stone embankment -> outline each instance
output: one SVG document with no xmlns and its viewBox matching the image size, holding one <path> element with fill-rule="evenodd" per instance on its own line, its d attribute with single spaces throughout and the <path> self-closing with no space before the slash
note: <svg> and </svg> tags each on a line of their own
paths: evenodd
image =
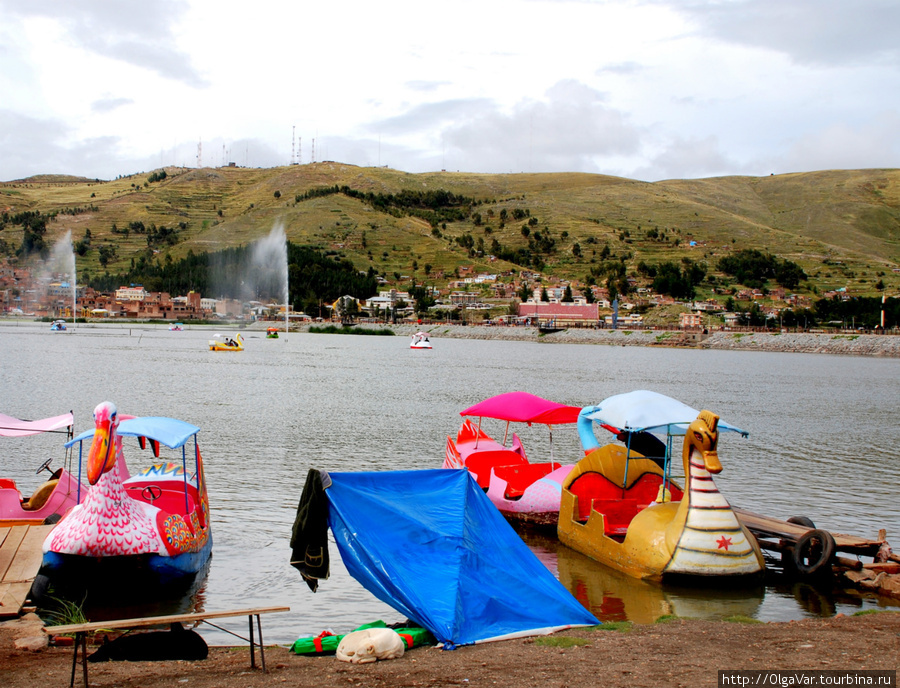
<svg viewBox="0 0 900 688">
<path fill-rule="evenodd" d="M 596 344 L 614 346 L 649 346 L 682 347 L 718 350 L 815 353 L 888 357 L 900 357 L 900 336 L 892 335 L 814 333 L 715 332 L 705 335 L 663 330 L 616 330 L 575 328 L 543 333 L 534 327 L 504 326 L 466 326 L 442 324 L 405 325 L 391 325 L 361 324 L 363 328 L 390 328 L 399 336 L 410 336 L 420 330 L 429 333 L 433 340 L 462 338 L 469 339 L 529 341 L 547 343 Z"/>
</svg>

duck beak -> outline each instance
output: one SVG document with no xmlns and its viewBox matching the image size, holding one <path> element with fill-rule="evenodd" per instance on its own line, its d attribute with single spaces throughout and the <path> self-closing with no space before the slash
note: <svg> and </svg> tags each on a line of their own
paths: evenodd
<svg viewBox="0 0 900 688">
<path fill-rule="evenodd" d="M 714 451 L 707 451 L 703 452 L 703 458 L 706 469 L 709 473 L 716 474 L 720 473 L 723 469 L 718 457 L 717 451 L 713 450 Z"/>
<path fill-rule="evenodd" d="M 97 423 L 92 443 L 89 452 L 87 462 L 87 479 L 91 485 L 96 484 L 100 477 L 115 465 L 115 444 L 110 428 L 110 422 L 106 420 Z"/>
</svg>

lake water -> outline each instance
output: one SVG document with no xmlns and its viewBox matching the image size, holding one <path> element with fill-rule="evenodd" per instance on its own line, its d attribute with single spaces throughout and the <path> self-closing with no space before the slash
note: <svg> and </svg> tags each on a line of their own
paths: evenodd
<svg viewBox="0 0 900 688">
<path fill-rule="evenodd" d="M 175 416 L 201 427 L 200 444 L 207 470 L 214 546 L 209 572 L 193 596 L 157 607 L 158 612 L 289 604 L 292 612 L 267 616 L 263 624 L 266 642 L 286 643 L 330 628 L 341 633 L 379 617 L 389 623 L 404 620 L 348 576 L 333 545 L 331 577 L 313 595 L 289 563 L 291 527 L 307 470 L 367 471 L 440 468 L 447 435 L 456 435 L 460 410 L 491 395 L 520 389 L 572 406 L 595 404 L 607 396 L 637 389 L 654 390 L 719 414 L 726 421 L 751 432 L 748 440 L 725 434 L 718 449 L 724 469 L 716 483 L 732 504 L 780 518 L 804 514 L 826 529 L 874 538 L 880 527 L 900 547 L 900 500 L 896 498 L 900 439 L 900 360 L 812 355 L 434 339 L 432 351 L 409 350 L 406 337 L 296 334 L 268 341 L 262 333 L 245 333 L 245 352 L 210 353 L 206 342 L 216 330 L 198 327 L 175 333 L 162 326 L 78 325 L 73 332 L 51 333 L 47 324 L 0 322 L 0 412 L 22 418 L 40 418 L 74 410 L 77 433 L 92 426 L 92 409 L 103 400 L 114 401 L 122 414 Z M 664 613 L 711 618 L 740 614 L 764 620 L 786 620 L 873 607 L 890 602 L 853 593 L 837 594 L 772 578 L 759 587 L 734 591 L 691 590 L 648 584 L 622 577 L 544 536 L 522 533 L 532 550 L 597 617 L 647 622 Z M 60 436 L 4 439 L 0 471 L 30 492 L 40 481 L 33 472 L 50 455 L 62 461 Z M 570 462 L 582 454 L 574 428 L 557 427 L 553 437 L 553 459 Z M 532 462 L 550 458 L 545 429 L 517 428 Z M 210 643 L 228 644 L 234 639 L 218 631 L 202 630 Z M 130 467 L 140 466 L 145 453 L 126 445 Z M 244 634 L 247 620 L 238 620 L 231 627 Z M 502 438 L 502 425 L 484 427 Z"/>
</svg>

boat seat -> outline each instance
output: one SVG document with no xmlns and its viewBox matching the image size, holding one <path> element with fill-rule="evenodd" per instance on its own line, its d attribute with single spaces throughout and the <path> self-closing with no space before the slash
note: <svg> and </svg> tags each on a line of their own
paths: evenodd
<svg viewBox="0 0 900 688">
<path fill-rule="evenodd" d="M 527 465 L 524 459 L 519 455 L 507 449 L 500 451 L 479 451 L 469 456 L 465 461 L 465 467 L 474 475 L 479 486 L 486 490 L 489 486 L 491 470 L 501 467 L 521 465 Z"/>
<path fill-rule="evenodd" d="M 33 511 L 38 510 L 46 504 L 57 485 L 59 481 L 55 478 L 47 481 L 37 488 L 30 498 L 30 499 L 22 503 L 22 509 L 28 511 Z"/>
<path fill-rule="evenodd" d="M 15 481 L 11 479 L 5 478 L 0 478 L 0 489 L 10 489 L 17 490 L 17 485 Z"/>
<path fill-rule="evenodd" d="M 604 533 L 609 536 L 624 535 L 627 531 L 629 524 L 639 511 L 637 499 L 625 498 L 627 499 L 595 499 L 591 501 L 591 510 L 604 514 Z"/>
<path fill-rule="evenodd" d="M 507 499 L 514 500 L 520 498 L 529 487 L 561 465 L 554 463 L 545 463 L 543 464 L 522 464 L 494 467 L 494 474 L 506 482 L 507 486 L 504 495 Z"/>
</svg>

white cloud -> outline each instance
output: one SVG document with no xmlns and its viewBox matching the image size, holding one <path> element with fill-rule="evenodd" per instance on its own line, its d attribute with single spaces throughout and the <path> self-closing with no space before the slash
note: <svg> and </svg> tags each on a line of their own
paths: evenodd
<svg viewBox="0 0 900 688">
<path fill-rule="evenodd" d="M 719 174 L 766 174 L 774 168 L 899 167 L 900 153 L 891 125 L 900 115 L 899 51 L 892 31 L 900 22 L 900 10 L 893 0 L 799 0 L 789 3 L 773 0 L 437 0 L 424 4 L 410 0 L 347 0 L 338 7 L 267 0 L 248 7 L 208 0 L 169 0 L 140 4 L 114 1 L 0 0 L 0 121 L 16 129 L 2 136 L 0 180 L 53 171 L 107 178 L 169 164 L 196 164 L 198 143 L 202 141 L 202 164 L 284 165 L 291 161 L 292 140 L 301 140 L 302 162 L 309 162 L 315 138 L 316 157 L 363 165 L 385 164 L 412 172 L 443 168 L 477 171 L 590 171 L 648 179 Z"/>
</svg>

